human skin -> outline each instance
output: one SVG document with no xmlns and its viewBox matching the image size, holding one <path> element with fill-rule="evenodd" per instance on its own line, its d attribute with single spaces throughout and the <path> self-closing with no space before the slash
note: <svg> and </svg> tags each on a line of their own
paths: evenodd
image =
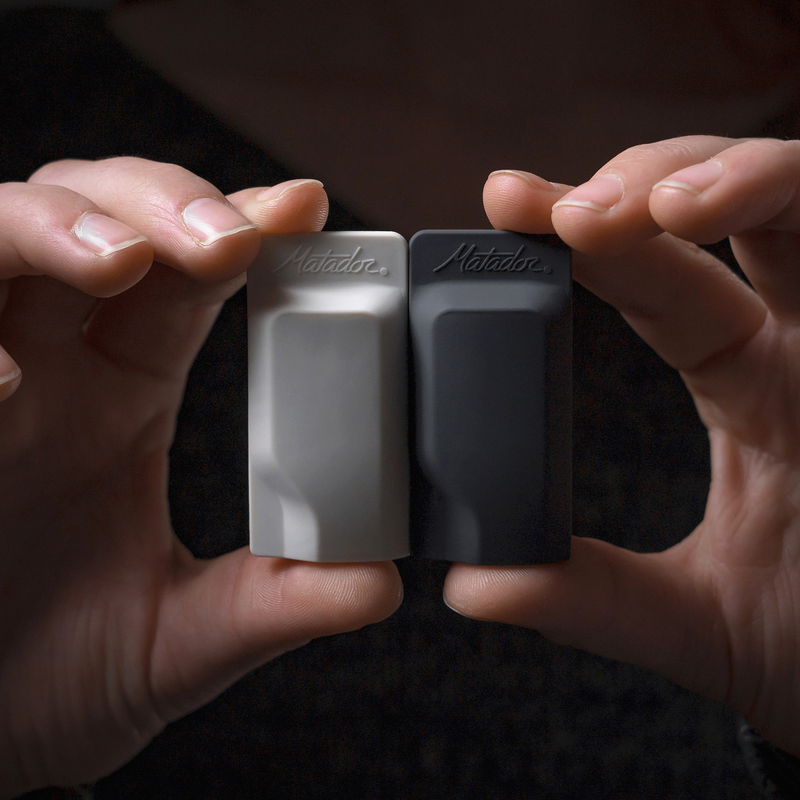
<svg viewBox="0 0 800 800">
<path fill-rule="evenodd" d="M 0 566 L 3 656 L 0 660 L 0 775 L 6 796 L 42 785 L 90 780 L 113 769 L 144 746 L 165 724 L 207 701 L 245 671 L 315 636 L 347 630 L 379 620 L 396 609 L 402 590 L 393 565 L 319 565 L 255 558 L 241 550 L 208 562 L 195 561 L 171 534 L 166 496 L 167 453 L 186 372 L 220 304 L 238 285 L 257 244 L 257 230 L 313 230 L 324 220 L 325 194 L 315 181 L 277 187 L 265 202 L 252 189 L 229 198 L 255 224 L 204 247 L 184 228 L 179 212 L 192 197 L 222 197 L 210 186 L 178 168 L 123 158 L 91 164 L 70 161 L 41 169 L 31 187 L 6 187 L 5 287 L 10 291 L 0 321 L 0 338 L 22 366 L 22 381 L 0 406 L 4 562 Z M 446 603 L 467 616 L 536 628 L 555 640 L 651 668 L 696 691 L 726 701 L 779 747 L 800 754 L 797 735 L 800 568 L 798 564 L 797 281 L 791 270 L 797 249 L 799 144 L 692 137 L 627 151 L 600 171 L 618 177 L 574 192 L 525 173 L 500 172 L 487 181 L 484 202 L 494 225 L 537 232 L 556 231 L 575 248 L 574 277 L 621 310 L 632 326 L 683 375 L 710 434 L 713 477 L 705 521 L 681 543 L 662 554 L 635 554 L 592 539 L 574 539 L 572 560 L 558 565 L 504 568 L 453 566 L 444 585 Z M 74 223 L 99 207 L 148 237 L 99 261 L 75 247 Z M 688 241 L 711 241 L 727 234 L 758 295 Z M 130 192 L 135 184 L 160 202 L 145 204 Z M 608 195 L 616 180 L 622 193 L 615 203 Z M 31 271 L 31 261 L 44 276 L 11 275 Z M 693 164 L 705 165 L 699 174 L 684 171 Z M 13 213 L 26 198 L 28 214 Z"/>
<path fill-rule="evenodd" d="M 485 185 L 484 204 L 493 226 L 535 233 L 556 233 L 574 248 L 574 278 L 617 309 L 640 336 L 683 377 L 709 434 L 713 478 L 702 523 L 681 542 L 663 553 L 637 554 L 591 538 L 573 538 L 572 559 L 562 564 L 495 568 L 455 565 L 448 574 L 444 589 L 446 604 L 465 616 L 534 628 L 555 641 L 654 669 L 689 689 L 726 702 L 774 744 L 800 757 L 800 416 L 800 279 L 795 271 L 800 251 L 800 142 L 688 137 L 629 149 L 608 163 L 588 182 L 573 190 L 526 173 L 506 171 L 492 175 Z M 727 237 L 755 292 L 694 243 L 711 243 Z"/>
<path fill-rule="evenodd" d="M 457 5 L 412 0 L 350 3 L 345 9 L 329 4 L 277 4 L 260 0 L 166 0 L 128 3 L 110 16 L 111 30 L 143 61 L 280 161 L 323 181 L 332 196 L 379 229 L 398 231 L 409 238 L 420 229 L 485 227 L 480 193 L 487 173 L 507 163 L 564 181 L 581 181 L 624 147 L 696 131 L 751 133 L 800 93 L 800 21 L 791 24 L 772 9 L 779 0 L 720 0 L 640 2 L 633 0 L 563 0 L 559 3 L 506 1 L 493 4 L 464 0 Z"/>
<path fill-rule="evenodd" d="M 498 4 L 488 31 L 484 4 L 461 3 L 457 16 L 446 6 L 393 2 L 351 18 L 335 11 L 309 16 L 297 5 L 315 47 L 297 48 L 292 13 L 275 15 L 269 4 L 244 2 L 234 14 L 216 0 L 203 0 L 203 15 L 187 0 L 123 9 L 111 22 L 119 36 L 152 65 L 270 150 L 322 177 L 335 194 L 379 224 L 409 234 L 422 227 L 481 227 L 476 200 L 484 171 L 505 162 L 561 180 L 579 180 L 628 143 L 656 140 L 688 130 L 752 132 L 797 96 L 797 16 L 784 5 L 753 2 L 639 3 Z M 578 205 L 551 207 L 570 188 L 506 173 L 491 177 L 484 191 L 485 209 L 496 228 L 558 233 L 576 249 L 575 278 L 619 309 L 653 348 L 684 375 L 710 433 L 714 478 L 705 521 L 685 542 L 664 554 L 641 556 L 578 538 L 569 564 L 547 568 L 454 568 L 445 586 L 447 601 L 468 615 L 535 627 L 556 639 L 657 669 L 680 683 L 728 702 L 771 739 L 797 752 L 787 713 L 797 709 L 793 626 L 797 577 L 791 571 L 794 461 L 764 462 L 776 452 L 768 443 L 792 441 L 793 327 L 780 310 L 795 295 L 789 274 L 774 292 L 765 287 L 794 258 L 795 230 L 761 229 L 767 218 L 743 219 L 746 213 L 772 214 L 781 226 L 790 216 L 771 204 L 790 203 L 797 182 L 795 144 L 753 143 L 742 167 L 752 179 L 735 188 L 724 180 L 697 195 L 681 187 L 652 188 L 661 178 L 730 147 L 726 141 L 698 138 L 693 145 L 659 145 L 630 150 L 602 170 L 624 170 L 625 197 L 605 212 Z M 713 242 L 729 234 L 748 274 L 759 274 L 759 298 L 734 280 L 729 270 L 684 242 Z M 763 556 L 759 537 L 765 530 L 782 549 L 758 573 L 747 560 Z M 344 33 L 356 34 L 367 49 L 339 49 Z M 751 433 L 769 423 L 775 427 L 747 448 Z M 313 112 L 325 117 L 325 127 L 304 124 Z"/>
<path fill-rule="evenodd" d="M 352 630 L 387 617 L 401 603 L 402 587 L 394 564 L 313 564 L 252 556 L 246 548 L 209 560 L 195 559 L 172 533 L 167 497 L 168 454 L 189 368 L 224 300 L 244 284 L 244 272 L 258 251 L 260 234 L 319 230 L 327 216 L 327 197 L 319 181 L 294 181 L 269 189 L 249 189 L 224 198 L 212 185 L 178 167 L 122 157 L 98 162 L 59 162 L 40 169 L 28 183 L 0 185 L 0 343 L 0 493 L 2 556 L 0 569 L 0 796 L 8 797 L 40 786 L 72 784 L 100 777 L 130 758 L 169 722 L 200 706 L 254 667 L 317 636 Z M 216 233 L 190 213 L 209 209 Z"/>
</svg>

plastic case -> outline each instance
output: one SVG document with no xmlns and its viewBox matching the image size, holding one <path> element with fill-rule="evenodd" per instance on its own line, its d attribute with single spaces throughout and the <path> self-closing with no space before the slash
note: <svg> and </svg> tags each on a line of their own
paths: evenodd
<svg viewBox="0 0 800 800">
<path fill-rule="evenodd" d="M 500 231 L 421 231 L 410 240 L 410 324 L 413 359 L 414 450 L 411 499 L 412 551 L 426 557 L 486 565 L 547 563 L 569 558 L 571 534 L 571 465 L 572 385 L 571 264 L 569 248 L 556 237 L 536 237 Z"/>
<path fill-rule="evenodd" d="M 253 554 L 313 561 L 362 561 L 394 559 L 409 554 L 407 410 L 407 244 L 396 233 L 341 232 L 265 237 L 259 257 L 248 273 L 250 546 Z"/>
</svg>

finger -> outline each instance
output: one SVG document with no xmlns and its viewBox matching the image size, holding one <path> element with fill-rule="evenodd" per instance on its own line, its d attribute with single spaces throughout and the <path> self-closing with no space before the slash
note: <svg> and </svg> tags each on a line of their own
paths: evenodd
<svg viewBox="0 0 800 800">
<path fill-rule="evenodd" d="M 800 322 L 800 281 L 797 276 L 800 263 L 800 237 L 798 233 L 783 231 L 751 231 L 730 237 L 731 247 L 737 262 L 773 315 L 779 322 L 797 326 Z"/>
<path fill-rule="evenodd" d="M 664 177 L 681 169 L 713 157 L 741 141 L 705 136 L 690 136 L 630 148 L 611 160 L 589 181 L 577 187 L 560 198 L 553 206 L 552 220 L 556 231 L 562 239 L 575 249 L 582 252 L 601 255 L 611 255 L 624 252 L 640 241 L 659 235 L 663 230 L 650 214 L 649 200 L 653 186 Z"/>
<path fill-rule="evenodd" d="M 120 292 L 137 282 L 148 270 L 152 261 L 152 248 L 141 234 L 126 224 L 105 215 L 87 199 L 66 188 L 12 183 L 0 185 L 0 210 L 4 223 L 0 238 L 0 324 L 5 346 L 12 347 L 27 332 L 41 341 L 62 341 L 65 336 L 74 338 L 96 302 L 95 298 Z M 0 354 L 0 400 L 9 397 L 21 383 L 20 367 L 4 348 Z M 14 292 L 10 299 L 11 278 L 15 277 Z M 38 276 L 21 280 L 18 276 Z"/>
<path fill-rule="evenodd" d="M 181 377 L 187 372 L 216 318 L 222 303 L 244 284 L 244 275 L 216 284 L 195 281 L 187 275 L 156 263 L 146 278 L 126 293 L 104 303 L 94 314 L 85 332 L 86 340 L 107 358 L 120 366 L 143 369 L 152 375 Z M 321 229 L 327 216 L 328 200 L 321 183 L 313 180 L 288 181 L 275 187 L 248 189 L 230 196 L 230 200 L 263 234 L 276 233 L 307 232 Z"/>
<path fill-rule="evenodd" d="M 100 301 L 71 286 L 45 276 L 22 276 L 10 282 L 8 297 L 0 322 L 0 339 L 26 369 L 33 360 L 40 358 L 43 353 L 54 354 L 60 345 L 81 345 L 81 327 Z"/>
<path fill-rule="evenodd" d="M 0 403 L 7 399 L 16 392 L 22 378 L 22 371 L 17 365 L 13 358 L 0 346 Z"/>
<path fill-rule="evenodd" d="M 595 294 L 618 309 L 629 324 L 667 363 L 679 370 L 693 370 L 727 352 L 741 347 L 760 331 L 766 318 L 766 310 L 760 298 L 730 271 L 728 267 L 698 247 L 664 234 L 641 244 L 632 251 L 613 257 L 591 257 L 575 252 L 573 258 L 573 276 Z"/>
<path fill-rule="evenodd" d="M 244 275 L 224 283 L 201 283 L 169 267 L 155 263 L 144 280 L 126 292 L 103 302 L 97 309 L 84 329 L 84 340 L 93 350 L 118 368 L 126 371 L 135 370 L 161 380 L 184 380 L 215 321 L 225 299 L 233 295 L 244 283 Z"/>
<path fill-rule="evenodd" d="M 692 369 L 746 342 L 760 330 L 767 313 L 763 302 L 723 264 L 699 248 L 668 235 L 663 234 L 635 245 L 631 250 L 616 256 L 600 256 L 573 251 L 573 277 L 592 292 L 619 310 L 635 330 L 671 365 L 682 370 Z M 556 187 L 532 176 L 505 172 L 493 174 L 485 186 L 486 211 L 494 225 L 534 233 L 548 233 L 556 229 L 547 220 L 554 201 L 568 187 Z"/>
<path fill-rule="evenodd" d="M 311 179 L 297 179 L 266 188 L 251 188 L 227 196 L 228 200 L 263 233 L 303 233 L 321 230 L 326 222 L 329 208 L 328 199 L 321 182 Z"/>
<path fill-rule="evenodd" d="M 11 396 L 16 390 L 21 380 L 21 371 L 19 367 L 2 346 L 0 346 L 0 402 Z M 0 314 L 1 316 L 7 299 L 9 286 L 7 282 L 0 282 Z"/>
<path fill-rule="evenodd" d="M 91 295 L 106 296 L 120 292 L 137 282 L 149 269 L 153 255 L 152 249 L 141 233 L 123 222 L 103 214 L 99 208 L 86 198 L 70 190 L 59 187 L 14 183 L 0 185 L 0 213 L 3 219 L 3 229 L 0 235 L 0 280 L 22 275 L 47 275 Z"/>
<path fill-rule="evenodd" d="M 240 676 L 264 662 L 315 637 L 349 631 L 380 621 L 394 612 L 402 600 L 402 585 L 395 566 L 390 561 L 367 564 L 319 564 L 255 557 L 244 548 L 209 562 L 187 562 L 163 600 L 152 657 L 154 693 L 164 718 L 173 719 L 208 701 Z"/>
<path fill-rule="evenodd" d="M 798 251 L 800 227 L 800 141 L 752 140 L 725 150 L 711 159 L 666 176 L 654 186 L 649 199 L 649 207 L 654 220 L 664 229 L 686 240 L 709 244 L 730 236 L 737 260 L 758 292 L 776 317 L 784 321 L 798 321 L 800 317 L 800 282 L 797 278 Z"/>
<path fill-rule="evenodd" d="M 571 187 L 551 183 L 531 173 L 514 170 L 499 170 L 490 174 L 484 187 L 483 196 L 484 208 L 492 226 L 497 229 L 536 234 L 551 234 L 555 232 L 551 218 L 553 204 L 571 189 Z"/>
<path fill-rule="evenodd" d="M 0 348 L 0 402 L 11 396 L 17 389 L 21 380 L 21 371 L 17 364 L 1 346 Z"/>
<path fill-rule="evenodd" d="M 504 568 L 453 565 L 444 584 L 445 603 L 458 613 L 476 619 L 502 622 L 535 629 L 553 641 L 656 670 L 689 689 L 722 698 L 729 679 L 725 657 L 727 650 L 724 629 L 717 617 L 713 591 L 703 583 L 692 581 L 682 561 L 686 553 L 679 547 L 662 554 L 636 554 L 600 541 L 574 537 L 571 560 L 559 564 Z"/>
<path fill-rule="evenodd" d="M 9 355 L 4 348 L 0 345 L 0 402 L 11 396 L 19 385 L 21 378 L 21 371 L 16 363 Z M 8 282 L 0 282 L 0 316 L 1 316 L 7 299 L 9 286 Z"/>
<path fill-rule="evenodd" d="M 143 233 L 154 249 L 155 260 L 200 280 L 223 282 L 241 275 L 252 262 L 261 244 L 256 227 L 238 212 L 213 185 L 180 167 L 136 158 L 116 158 L 97 162 L 70 160 L 49 164 L 37 171 L 30 179 L 32 183 L 64 186 L 87 197 L 108 214 Z"/>
</svg>

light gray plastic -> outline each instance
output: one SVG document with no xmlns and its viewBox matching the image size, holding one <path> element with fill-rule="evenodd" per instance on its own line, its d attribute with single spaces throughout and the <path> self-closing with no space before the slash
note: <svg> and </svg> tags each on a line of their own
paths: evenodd
<svg viewBox="0 0 800 800">
<path fill-rule="evenodd" d="M 408 555 L 408 472 L 406 404 L 407 244 L 399 234 L 382 232 L 337 232 L 267 237 L 248 275 L 250 537 L 252 553 L 310 561 L 367 561 L 392 559 Z"/>
</svg>

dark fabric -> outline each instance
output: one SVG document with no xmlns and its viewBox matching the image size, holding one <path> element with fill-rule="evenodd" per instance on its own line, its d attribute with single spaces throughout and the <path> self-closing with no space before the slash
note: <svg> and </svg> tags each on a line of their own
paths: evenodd
<svg viewBox="0 0 800 800">
<path fill-rule="evenodd" d="M 462 619 L 441 604 L 441 586 L 447 565 L 410 557 L 398 563 L 407 589 L 405 603 L 391 619 L 362 631 L 317 641 L 250 674 L 208 706 L 173 724 L 136 758 L 94 787 L 97 800 L 132 798 L 379 798 L 704 798 L 756 798 L 735 743 L 732 715 L 723 707 L 695 696 L 646 671 L 551 644 L 532 631 Z M 40 10 L 0 15 L 0 180 L 23 180 L 42 163 L 62 157 L 94 158 L 125 154 L 179 163 L 226 191 L 293 178 L 291 170 L 218 121 L 131 58 L 104 29 L 98 14 Z M 576 286 L 574 352 L 574 532 L 646 552 L 672 546 L 701 520 L 709 479 L 707 440 L 682 382 L 628 328 L 613 310 Z M 196 555 L 209 557 L 247 543 L 246 433 L 246 329 L 244 296 L 241 292 L 226 307 L 191 375 L 173 449 L 170 488 L 175 531 Z M 329 228 L 369 227 L 334 203 Z"/>
<path fill-rule="evenodd" d="M 755 784 L 769 800 L 797 800 L 800 796 L 800 759 L 778 749 L 765 740 L 752 729 L 746 721 L 739 720 L 738 739 L 746 765 Z"/>
</svg>

